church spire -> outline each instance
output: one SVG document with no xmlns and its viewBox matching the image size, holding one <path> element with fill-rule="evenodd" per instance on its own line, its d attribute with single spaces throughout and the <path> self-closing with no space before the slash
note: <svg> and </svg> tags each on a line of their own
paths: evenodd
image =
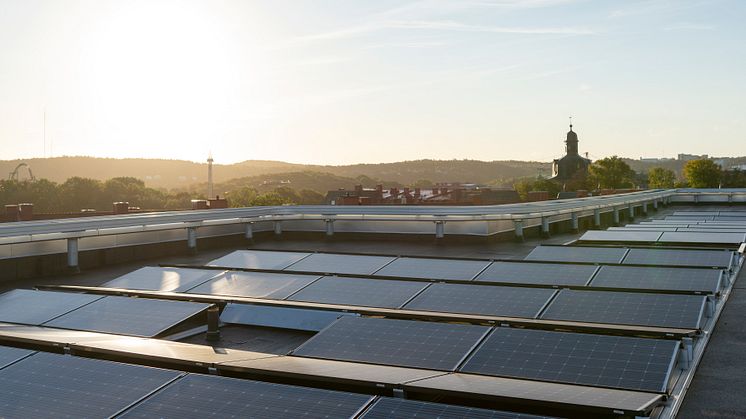
<svg viewBox="0 0 746 419">
<path fill-rule="evenodd" d="M 570 131 L 572 131 L 572 126 L 573 128 L 572 121 L 572 116 L 569 116 L 569 122 L 570 120 L 569 128 L 570 126 Z"/>
</svg>

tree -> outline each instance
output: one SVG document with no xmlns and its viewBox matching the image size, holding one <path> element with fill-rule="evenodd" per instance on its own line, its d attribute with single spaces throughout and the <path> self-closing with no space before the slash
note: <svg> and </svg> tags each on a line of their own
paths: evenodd
<svg viewBox="0 0 746 419">
<path fill-rule="evenodd" d="M 660 167 L 654 167 L 649 170 L 648 175 L 648 187 L 654 189 L 668 189 L 673 188 L 676 178 L 675 173 L 671 170 Z"/>
<path fill-rule="evenodd" d="M 601 188 L 606 188 L 615 189 L 632 187 L 636 174 L 627 163 L 617 156 L 612 156 L 594 162 L 590 167 L 590 171 L 591 183 Z"/>
<path fill-rule="evenodd" d="M 746 171 L 742 171 L 738 169 L 728 170 L 723 171 L 722 178 L 722 186 L 726 188 L 742 188 L 746 187 Z"/>
<path fill-rule="evenodd" d="M 687 162 L 684 167 L 684 175 L 688 182 L 690 187 L 695 188 L 714 188 L 719 186 L 722 175 L 722 171 L 719 165 L 708 159 L 702 159 L 698 160 L 692 160 Z"/>
</svg>

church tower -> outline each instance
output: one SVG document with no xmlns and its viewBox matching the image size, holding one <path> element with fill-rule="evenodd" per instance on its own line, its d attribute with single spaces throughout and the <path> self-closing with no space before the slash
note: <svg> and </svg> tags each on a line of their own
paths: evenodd
<svg viewBox="0 0 746 419">
<path fill-rule="evenodd" d="M 566 142 L 566 155 L 578 155 L 578 137 L 576 133 L 572 129 L 573 125 L 570 122 L 570 129 L 567 134 L 565 144 Z"/>
</svg>

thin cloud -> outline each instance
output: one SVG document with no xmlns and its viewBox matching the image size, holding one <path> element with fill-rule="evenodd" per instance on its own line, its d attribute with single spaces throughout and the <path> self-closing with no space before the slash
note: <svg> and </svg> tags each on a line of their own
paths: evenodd
<svg viewBox="0 0 746 419">
<path fill-rule="evenodd" d="M 697 23 L 682 22 L 671 25 L 664 28 L 665 31 L 686 31 L 690 30 L 695 31 L 708 31 L 716 29 L 713 25 Z"/>
<path fill-rule="evenodd" d="M 591 30 L 586 28 L 566 27 L 513 27 L 493 26 L 471 25 L 453 21 L 395 21 L 389 23 L 389 28 L 410 29 L 443 30 L 448 31 L 478 32 L 487 33 L 518 34 L 540 34 L 583 35 L 589 35 L 595 33 Z"/>
</svg>

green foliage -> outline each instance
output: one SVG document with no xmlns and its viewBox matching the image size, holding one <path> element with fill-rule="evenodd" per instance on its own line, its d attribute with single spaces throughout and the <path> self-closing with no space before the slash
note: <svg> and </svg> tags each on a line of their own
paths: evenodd
<svg viewBox="0 0 746 419">
<path fill-rule="evenodd" d="M 727 188 L 746 188 L 746 171 L 742 171 L 737 169 L 733 170 L 723 171 L 722 176 L 722 187 Z"/>
<path fill-rule="evenodd" d="M 676 179 L 675 173 L 671 170 L 665 168 L 659 167 L 654 167 L 649 170 L 647 182 L 648 182 L 648 187 L 654 189 L 669 189 L 674 187 Z"/>
<path fill-rule="evenodd" d="M 590 182 L 598 187 L 614 189 L 627 188 L 633 187 L 636 174 L 625 161 L 617 156 L 612 156 L 597 161 L 592 164 L 590 168 Z"/>
<path fill-rule="evenodd" d="M 690 187 L 695 188 L 714 188 L 719 186 L 722 175 L 722 170 L 719 165 L 708 159 L 701 159 L 699 160 L 692 160 L 687 162 L 684 167 L 684 175 Z"/>
<path fill-rule="evenodd" d="M 535 191 L 548 191 L 551 198 L 555 196 L 561 191 L 561 186 L 551 180 L 540 177 L 535 178 L 526 178 L 518 180 L 513 184 L 513 188 L 517 191 L 522 200 L 526 200 L 528 197 L 528 192 Z"/>
</svg>

